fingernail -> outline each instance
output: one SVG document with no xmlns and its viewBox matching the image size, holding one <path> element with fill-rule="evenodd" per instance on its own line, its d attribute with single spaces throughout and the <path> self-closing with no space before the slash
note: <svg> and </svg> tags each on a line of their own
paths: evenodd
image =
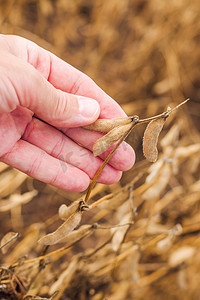
<svg viewBox="0 0 200 300">
<path fill-rule="evenodd" d="M 78 96 L 77 95 L 79 106 L 79 113 L 85 118 L 89 120 L 96 120 L 98 117 L 100 112 L 100 108 L 98 102 L 96 100 L 89 98 Z"/>
</svg>

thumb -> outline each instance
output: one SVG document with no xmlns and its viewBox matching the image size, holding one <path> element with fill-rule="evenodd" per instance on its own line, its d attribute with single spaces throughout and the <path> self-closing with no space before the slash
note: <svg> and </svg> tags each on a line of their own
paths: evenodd
<svg viewBox="0 0 200 300">
<path fill-rule="evenodd" d="M 46 80 L 36 69 L 26 62 L 8 53 L 1 53 L 0 65 L 1 63 L 0 82 L 1 91 L 0 98 L 0 113 L 5 112 L 10 112 L 20 105 L 28 108 L 35 113 L 38 117 L 55 126 L 64 127 L 75 127 L 89 124 L 95 121 L 98 117 L 100 113 L 100 108 L 98 102 L 93 99 L 81 96 L 70 94 L 57 89 Z"/>
<path fill-rule="evenodd" d="M 50 83 L 46 82 L 43 91 L 41 89 L 40 93 L 35 100 L 30 104 L 29 108 L 35 112 L 37 116 L 49 123 L 55 126 L 64 127 L 74 127 L 83 126 L 87 124 L 93 123 L 99 116 L 100 112 L 100 107 L 97 101 L 93 99 L 81 96 L 70 94 L 57 89 L 53 87 Z"/>
</svg>

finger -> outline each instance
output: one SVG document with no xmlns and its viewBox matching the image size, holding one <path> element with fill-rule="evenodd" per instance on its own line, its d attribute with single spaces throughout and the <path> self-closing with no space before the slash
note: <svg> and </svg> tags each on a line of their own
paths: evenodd
<svg viewBox="0 0 200 300">
<path fill-rule="evenodd" d="M 18 56 L 31 64 L 53 85 L 57 88 L 67 92 L 70 92 L 75 94 L 84 96 L 85 95 L 97 100 L 99 102 L 101 110 L 100 113 L 100 117 L 104 118 L 123 117 L 125 114 L 118 104 L 98 87 L 91 79 L 71 66 L 47 51 L 41 48 L 35 44 L 25 39 L 18 37 L 13 36 L 9 36 L 7 39 L 7 46 L 10 42 L 10 47 L 9 47 L 14 55 Z M 111 163 L 118 154 L 121 159 L 121 165 L 119 168 L 127 169 L 129 165 L 130 166 L 134 156 L 134 152 L 129 148 L 127 152 L 128 156 L 127 157 L 123 157 L 124 152 L 118 149 L 111 161 Z M 16 47 L 12 47 L 14 41 Z M 53 124 L 53 122 L 49 119 L 49 123 Z M 63 128 L 64 127 L 64 123 L 62 123 Z M 125 160 L 123 163 L 123 159 Z M 126 162 L 130 161 L 130 163 Z"/>
<path fill-rule="evenodd" d="M 14 36 L 5 36 L 1 35 L 7 40 L 7 45 L 10 45 L 9 50 L 15 55 L 23 59 L 29 63 L 41 73 L 52 85 L 58 89 L 75 95 L 79 95 L 91 98 L 97 100 L 100 105 L 100 118 L 109 118 L 122 117 L 126 115 L 125 113 L 117 103 L 101 89 L 99 88 L 93 80 L 83 73 L 79 71 L 75 68 L 65 62 L 53 54 L 40 47 L 34 43 L 30 41 L 20 37 Z"/>
<path fill-rule="evenodd" d="M 48 80 L 57 88 L 70 93 L 78 95 L 86 96 L 91 98 L 97 100 L 100 106 L 100 118 L 112 118 L 123 117 L 127 115 L 125 113 L 118 104 L 97 85 L 91 78 L 86 75 L 57 57 L 51 53 L 49 53 L 51 62 L 51 71 L 50 69 Z"/>
<path fill-rule="evenodd" d="M 121 171 L 125 171 L 130 169 L 133 165 L 135 161 L 135 153 L 131 146 L 125 142 L 123 142 L 115 152 L 109 161 L 109 164 L 116 169 Z M 72 128 L 70 129 L 62 129 L 63 132 L 72 139 L 91 151 L 96 140 L 103 136 L 101 133 L 93 131 L 88 131 L 82 128 Z M 104 160 L 113 148 L 116 143 L 115 144 L 109 147 L 105 152 L 100 155 L 100 157 Z"/>
<path fill-rule="evenodd" d="M 0 113 L 6 112 L 10 112 L 17 108 L 18 105 L 28 108 L 45 121 L 55 126 L 68 127 L 80 126 L 94 122 L 98 118 L 100 111 L 99 104 L 94 100 L 89 98 L 70 94 L 57 89 L 52 85 L 34 68 L 29 64 L 9 53 L 1 51 L 0 58 L 0 64 L 1 68 L 0 77 L 0 88 L 1 92 L 0 97 Z"/>
<path fill-rule="evenodd" d="M 29 122 L 31 121 L 32 117 L 32 112 L 25 108 L 21 107 L 16 107 L 18 108 L 11 113 L 1 113 L 0 116 L 0 156 L 1 156 L 9 151 L 20 138 L 26 127 Z"/>
<path fill-rule="evenodd" d="M 56 129 L 49 125 L 35 118 L 33 118 L 32 122 L 28 126 L 24 135 L 23 134 L 23 139 L 32 144 L 39 147 L 52 156 L 68 163 L 78 168 L 83 171 L 92 179 L 103 162 L 100 158 L 94 157 L 91 151 L 85 149 L 78 145 L 62 133 Z M 97 181 L 106 184 L 112 184 L 120 180 L 122 173 L 108 165 L 107 165 L 102 172 Z"/>
<path fill-rule="evenodd" d="M 53 185 L 60 188 L 70 191 L 77 192 L 83 191 L 88 187 L 90 180 L 87 174 L 75 167 L 51 156 L 41 149 L 23 140 L 19 140 L 11 150 L 0 158 L 0 162 L 1 161 L 9 165 L 18 169 L 34 178 Z"/>
<path fill-rule="evenodd" d="M 33 113 L 32 111 L 24 107 L 18 106 L 15 110 L 10 113 L 11 116 L 14 121 L 16 129 L 19 133 L 21 138 L 26 128 L 28 123 L 30 123 L 32 119 Z"/>
<path fill-rule="evenodd" d="M 20 138 L 21 137 L 20 134 L 17 129 L 14 121 L 11 115 L 7 113 L 1 113 L 0 116 L 0 156 L 1 156 L 9 151 Z"/>
</svg>

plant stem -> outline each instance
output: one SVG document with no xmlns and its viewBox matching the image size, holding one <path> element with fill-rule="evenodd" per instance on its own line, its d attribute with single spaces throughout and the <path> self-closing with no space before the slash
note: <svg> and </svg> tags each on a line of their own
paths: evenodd
<svg viewBox="0 0 200 300">
<path fill-rule="evenodd" d="M 90 184 L 84 199 L 85 203 L 88 201 L 92 190 L 99 176 L 106 165 L 114 153 L 120 145 L 126 138 L 131 132 L 135 126 L 140 124 L 145 123 L 161 118 L 167 118 L 171 113 L 172 112 L 177 109 L 191 99 L 189 98 L 185 100 L 172 109 L 171 108 L 164 112 L 158 115 L 151 117 L 145 119 L 133 118 L 133 123 L 130 129 L 120 138 L 118 142 L 106 158 L 105 160 L 99 169 L 96 173 L 91 183 Z"/>
<path fill-rule="evenodd" d="M 101 166 L 98 170 L 93 179 L 89 187 L 84 200 L 86 204 L 89 199 L 89 197 L 91 193 L 92 189 L 96 183 L 97 180 L 102 171 L 114 153 L 120 145 L 123 142 L 133 129 L 137 123 L 138 122 L 134 122 L 129 130 L 123 135 L 115 146 L 106 158 L 102 165 Z"/>
<path fill-rule="evenodd" d="M 137 121 L 136 122 L 137 125 L 140 124 L 149 122 L 156 119 L 163 118 L 167 118 L 173 111 L 177 109 L 191 99 L 189 98 L 185 100 L 172 109 L 166 111 L 158 115 L 151 117 L 143 119 L 140 119 Z"/>
</svg>

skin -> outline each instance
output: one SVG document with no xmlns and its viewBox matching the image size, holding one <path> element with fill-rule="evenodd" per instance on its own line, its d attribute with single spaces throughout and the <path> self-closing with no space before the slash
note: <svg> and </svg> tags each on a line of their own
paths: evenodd
<svg viewBox="0 0 200 300">
<path fill-rule="evenodd" d="M 32 177 L 66 190 L 80 192 L 86 189 L 94 175 L 102 163 L 109 151 L 109 149 L 99 157 L 94 157 L 91 151 L 94 142 L 103 135 L 97 132 L 91 132 L 79 127 L 93 123 L 97 118 L 111 118 L 124 117 L 125 113 L 116 102 L 103 91 L 86 75 L 34 43 L 21 37 L 8 35 L 0 35 L 0 160 L 24 172 Z M 113 156 L 97 181 L 108 185 L 119 181 L 123 171 L 130 169 L 134 163 L 135 157 L 133 149 L 127 144 L 123 143 Z M 78 145 L 76 141 L 83 146 Z"/>
</svg>

